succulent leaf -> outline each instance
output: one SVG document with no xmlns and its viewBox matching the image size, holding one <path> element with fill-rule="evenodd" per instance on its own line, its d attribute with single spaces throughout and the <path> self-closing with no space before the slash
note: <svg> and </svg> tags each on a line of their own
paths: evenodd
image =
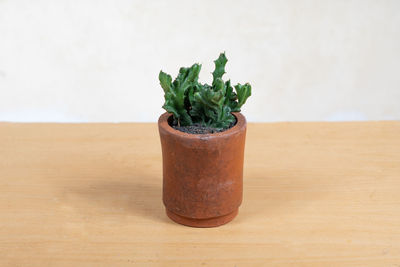
<svg viewBox="0 0 400 267">
<path fill-rule="evenodd" d="M 222 78 L 223 74 L 225 74 L 225 66 L 228 60 L 227 59 L 225 55 L 225 53 L 221 53 L 218 58 L 218 59 L 214 61 L 215 65 L 215 69 L 213 73 L 212 72 L 213 78 L 213 86 L 218 78 Z"/>
<path fill-rule="evenodd" d="M 160 70 L 159 77 L 160 83 L 165 93 L 169 92 L 171 87 L 171 83 L 172 79 L 171 76 L 161 71 Z"/>
<path fill-rule="evenodd" d="M 235 88 L 237 94 L 238 100 L 238 107 L 240 108 L 246 101 L 249 96 L 251 96 L 251 85 L 247 83 L 243 85 L 239 84 L 236 85 Z"/>
</svg>

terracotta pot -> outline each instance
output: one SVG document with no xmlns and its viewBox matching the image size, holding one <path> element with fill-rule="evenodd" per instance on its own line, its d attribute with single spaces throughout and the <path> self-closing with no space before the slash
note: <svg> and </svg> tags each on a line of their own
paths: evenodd
<svg viewBox="0 0 400 267">
<path fill-rule="evenodd" d="M 159 117 L 158 123 L 163 155 L 163 200 L 168 217 L 178 223 L 195 227 L 213 227 L 225 224 L 233 219 L 238 213 L 238 209 L 242 201 L 243 185 L 243 167 L 246 126 L 246 119 L 241 113 L 232 113 L 237 119 L 235 126 L 223 132 L 211 134 L 190 134 L 173 129 L 168 122 L 172 119 L 170 113 L 165 113 Z"/>
</svg>

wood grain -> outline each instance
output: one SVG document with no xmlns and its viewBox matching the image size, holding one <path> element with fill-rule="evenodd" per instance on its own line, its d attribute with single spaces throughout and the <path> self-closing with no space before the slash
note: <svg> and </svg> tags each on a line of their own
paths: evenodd
<svg viewBox="0 0 400 267">
<path fill-rule="evenodd" d="M 244 200 L 237 218 L 232 222 L 219 228 L 201 229 L 186 227 L 174 223 L 166 217 L 161 199 L 161 150 L 156 124 L 26 124 L 0 123 L 0 266 L 232 266 L 400 266 L 400 122 L 348 122 L 344 123 L 287 123 L 249 124 L 246 147 L 244 182 Z"/>
</svg>

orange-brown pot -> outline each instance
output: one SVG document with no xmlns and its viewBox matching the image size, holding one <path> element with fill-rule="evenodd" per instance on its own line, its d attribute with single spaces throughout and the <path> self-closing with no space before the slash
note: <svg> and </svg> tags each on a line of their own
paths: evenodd
<svg viewBox="0 0 400 267">
<path fill-rule="evenodd" d="M 236 124 L 231 128 L 223 132 L 211 134 L 190 134 L 173 129 L 169 124 L 170 113 L 165 113 L 159 117 L 158 124 L 162 148 L 163 162 L 163 200 L 168 217 L 178 223 L 195 227 L 215 227 L 231 221 L 238 213 L 238 209 L 242 201 L 243 187 L 243 167 L 246 126 L 246 119 L 241 113 L 233 113 L 237 120 Z"/>
</svg>

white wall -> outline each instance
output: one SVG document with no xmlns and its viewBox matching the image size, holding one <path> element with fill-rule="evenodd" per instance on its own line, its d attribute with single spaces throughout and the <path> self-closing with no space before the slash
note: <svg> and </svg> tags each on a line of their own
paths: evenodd
<svg viewBox="0 0 400 267">
<path fill-rule="evenodd" d="M 203 63 L 201 81 L 210 81 L 213 61 L 225 49 L 229 60 L 227 70 L 233 82 L 251 82 L 254 92 L 243 110 L 249 121 L 364 120 L 400 119 L 400 1 L 367 0 L 347 1 L 338 0 L 326 1 L 217 1 L 213 0 L 191 1 L 102 1 L 88 0 L 76 1 L 60 0 L 36 1 L 0 0 L 0 121 L 71 121 L 75 122 L 120 121 L 155 121 L 162 112 L 163 92 L 158 83 L 158 73 L 161 68 L 175 76 L 180 66 L 188 66 L 195 62 Z"/>
</svg>

